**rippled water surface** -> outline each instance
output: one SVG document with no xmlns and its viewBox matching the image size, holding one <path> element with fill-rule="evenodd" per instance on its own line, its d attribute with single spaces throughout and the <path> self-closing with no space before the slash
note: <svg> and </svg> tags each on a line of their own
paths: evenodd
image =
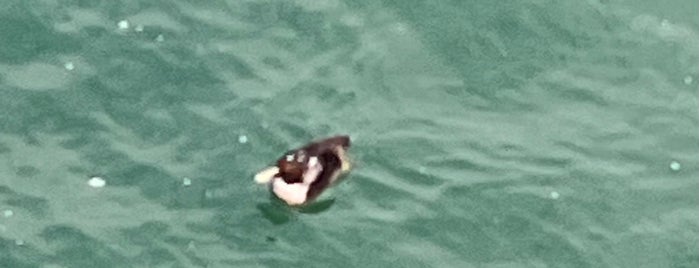
<svg viewBox="0 0 699 268">
<path fill-rule="evenodd" d="M 692 1 L 392 1 L 299 0 L 295 1 L 100 1 L 4 0 L 0 6 L 0 267 L 698 267 L 699 261 L 699 123 L 697 104 L 699 61 L 699 3 Z M 252 175 L 286 150 L 317 138 L 336 134 L 352 135 L 355 170 L 316 205 L 300 210 L 285 207 L 252 181 Z"/>
</svg>

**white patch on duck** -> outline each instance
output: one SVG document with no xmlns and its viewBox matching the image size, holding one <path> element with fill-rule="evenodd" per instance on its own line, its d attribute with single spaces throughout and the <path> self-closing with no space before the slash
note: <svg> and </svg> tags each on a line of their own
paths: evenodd
<svg viewBox="0 0 699 268">
<path fill-rule="evenodd" d="M 304 173 L 303 178 L 303 183 L 309 185 L 316 180 L 322 171 L 323 170 L 323 166 L 319 163 L 317 157 L 310 157 L 307 164 L 307 171 Z"/>
<path fill-rule="evenodd" d="M 275 177 L 272 184 L 273 191 L 275 195 L 283 200 L 290 205 L 300 205 L 305 203 L 307 194 L 309 190 L 310 185 L 303 183 L 294 183 L 288 184 L 281 178 Z"/>
<path fill-rule="evenodd" d="M 296 157 L 297 162 L 301 163 L 305 161 L 306 156 L 304 151 L 299 151 L 298 154 L 297 159 Z"/>
<path fill-rule="evenodd" d="M 317 157 L 310 157 L 308 163 L 308 168 L 303 177 L 303 182 L 299 183 L 286 183 L 281 177 L 273 177 L 272 182 L 272 189 L 276 196 L 283 200 L 290 205 L 300 205 L 306 203 L 307 194 L 310 189 L 310 185 L 318 178 L 323 169 L 322 165 L 318 161 Z M 257 174 L 265 173 L 268 174 L 279 169 L 270 168 L 269 169 Z"/>
</svg>

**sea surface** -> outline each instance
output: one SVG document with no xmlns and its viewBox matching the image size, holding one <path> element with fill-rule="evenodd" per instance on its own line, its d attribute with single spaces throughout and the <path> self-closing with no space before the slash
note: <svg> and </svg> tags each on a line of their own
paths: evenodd
<svg viewBox="0 0 699 268">
<path fill-rule="evenodd" d="M 78 268 L 83 267 L 465 267 L 699 267 L 699 2 L 691 0 L 655 1 L 648 0 L 386 1 L 299 0 L 194 1 L 0 0 L 0 267 Z M 318 202 L 305 208 L 289 208 L 271 196 L 266 187 L 253 184 L 252 176 L 288 150 L 316 139 L 338 134 L 351 135 L 354 169 L 342 184 L 323 194 Z"/>
</svg>

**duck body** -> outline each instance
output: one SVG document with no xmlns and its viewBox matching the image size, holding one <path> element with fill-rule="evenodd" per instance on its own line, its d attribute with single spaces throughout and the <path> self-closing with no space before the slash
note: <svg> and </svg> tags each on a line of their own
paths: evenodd
<svg viewBox="0 0 699 268">
<path fill-rule="evenodd" d="M 341 176 L 349 171 L 350 163 L 345 152 L 350 146 L 350 136 L 341 135 L 315 141 L 304 146 L 287 152 L 276 161 L 276 165 L 267 168 L 255 175 L 255 181 L 261 184 L 268 184 L 274 194 L 288 204 L 293 206 L 306 204 L 313 201 L 324 191 L 335 184 Z"/>
</svg>

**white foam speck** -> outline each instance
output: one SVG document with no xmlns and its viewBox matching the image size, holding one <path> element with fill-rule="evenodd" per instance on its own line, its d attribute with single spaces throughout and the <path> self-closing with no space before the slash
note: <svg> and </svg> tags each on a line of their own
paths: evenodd
<svg viewBox="0 0 699 268">
<path fill-rule="evenodd" d="M 64 68 L 67 70 L 69 70 L 69 71 L 74 69 L 75 67 L 73 63 L 72 62 L 68 62 L 64 64 Z"/>
<path fill-rule="evenodd" d="M 238 138 L 238 142 L 242 144 L 247 143 L 248 141 L 248 139 L 246 135 L 240 135 Z"/>
<path fill-rule="evenodd" d="M 156 38 L 155 40 L 158 42 L 163 42 L 164 40 L 164 36 L 161 34 L 159 34 Z"/>
<path fill-rule="evenodd" d="M 103 178 L 99 177 L 95 176 L 97 177 L 93 177 L 89 180 L 88 181 L 88 185 L 91 187 L 96 188 L 100 188 L 106 186 L 106 182 Z"/>
<path fill-rule="evenodd" d="M 122 20 L 117 23 L 118 29 L 123 30 L 125 30 L 129 28 L 129 22 L 126 20 Z"/>
<path fill-rule="evenodd" d="M 407 26 L 406 25 L 401 23 L 396 23 L 394 27 L 395 32 L 399 34 L 405 34 L 408 30 Z"/>
<path fill-rule="evenodd" d="M 24 240 L 18 239 L 16 241 L 15 239 L 15 243 L 17 246 L 21 246 L 24 245 L 25 241 L 24 243 Z"/>
<path fill-rule="evenodd" d="M 186 177 L 184 179 L 183 177 L 183 182 L 182 182 L 184 186 L 190 186 L 192 183 L 191 179 L 190 179 Z"/>
<path fill-rule="evenodd" d="M 424 174 L 425 174 L 427 170 L 426 167 L 422 166 L 420 166 L 418 170 L 419 173 Z"/>
<path fill-rule="evenodd" d="M 194 241 L 190 241 L 187 246 L 187 250 L 186 248 L 187 251 L 192 251 L 196 249 L 196 247 Z"/>
<path fill-rule="evenodd" d="M 560 196 L 560 194 L 558 192 L 554 191 L 553 190 L 550 194 L 550 198 L 554 199 L 558 199 Z"/>
<path fill-rule="evenodd" d="M 342 22 L 346 25 L 352 27 L 359 27 L 364 25 L 362 18 L 356 15 L 347 15 L 340 18 L 341 23 Z"/>
<path fill-rule="evenodd" d="M 144 26 L 139 24 L 140 25 L 138 25 L 133 29 L 137 32 L 142 32 L 144 30 Z"/>
<path fill-rule="evenodd" d="M 670 26 L 670 22 L 666 19 L 664 19 L 660 22 L 660 26 L 663 27 L 668 27 Z"/>
<path fill-rule="evenodd" d="M 690 85 L 691 84 L 693 80 L 691 76 L 686 76 L 683 81 L 685 81 L 683 82 L 687 85 Z"/>
<path fill-rule="evenodd" d="M 670 164 L 670 169 L 674 171 L 679 171 L 681 169 L 681 165 L 680 163 L 676 161 L 672 161 Z"/>
<path fill-rule="evenodd" d="M 8 209 L 9 210 L 4 210 L 3 212 L 3 216 L 7 218 L 11 217 L 15 214 L 14 213 L 13 211 Z"/>
</svg>

